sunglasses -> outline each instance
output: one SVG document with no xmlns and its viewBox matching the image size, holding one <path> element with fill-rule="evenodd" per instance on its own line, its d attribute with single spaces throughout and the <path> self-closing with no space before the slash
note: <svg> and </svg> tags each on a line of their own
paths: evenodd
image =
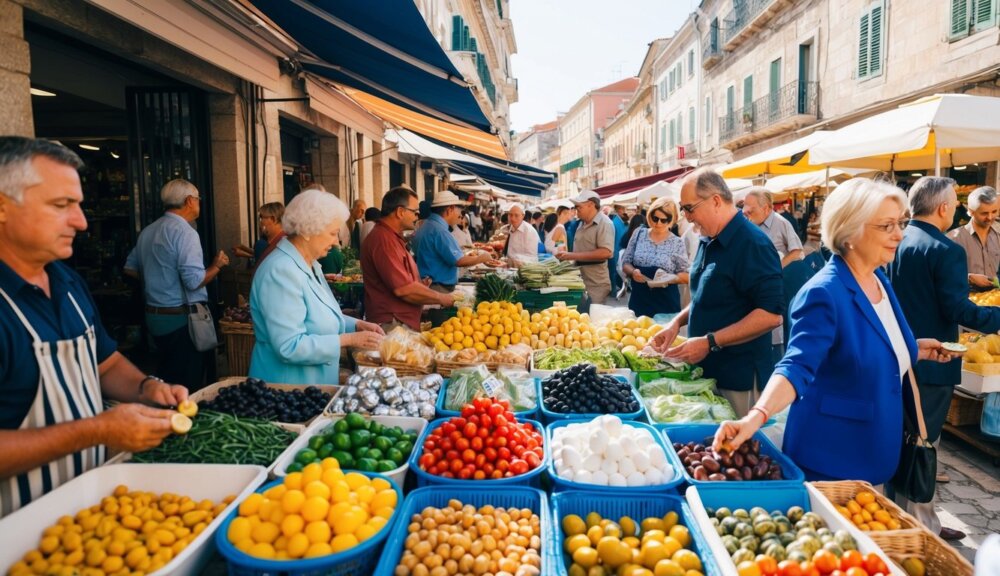
<svg viewBox="0 0 1000 576">
<path fill-rule="evenodd" d="M 669 215 L 663 218 L 658 217 L 654 215 L 651 215 L 650 218 L 654 223 L 669 223 L 672 221 L 672 217 L 670 216 Z"/>
</svg>

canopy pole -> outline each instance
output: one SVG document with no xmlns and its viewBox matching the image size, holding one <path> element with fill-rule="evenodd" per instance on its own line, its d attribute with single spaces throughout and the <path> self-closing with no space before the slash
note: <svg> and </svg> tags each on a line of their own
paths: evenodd
<svg viewBox="0 0 1000 576">
<path fill-rule="evenodd" d="M 941 162 L 940 153 L 935 140 L 934 154 L 935 162 L 935 176 L 940 177 L 941 173 Z"/>
</svg>

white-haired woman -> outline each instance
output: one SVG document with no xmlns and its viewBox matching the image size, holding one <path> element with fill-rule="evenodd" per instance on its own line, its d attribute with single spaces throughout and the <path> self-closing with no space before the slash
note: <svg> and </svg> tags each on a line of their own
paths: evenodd
<svg viewBox="0 0 1000 576">
<path fill-rule="evenodd" d="M 882 267 L 892 261 L 908 221 L 904 216 L 906 196 L 894 185 L 855 178 L 838 187 L 826 200 L 821 223 L 823 242 L 834 254 L 829 263 L 802 288 L 791 304 L 791 333 L 784 358 L 778 363 L 757 404 L 739 421 L 722 423 L 714 438 L 717 450 L 727 443 L 738 448 L 772 415 L 791 405 L 782 448 L 805 472 L 808 480 L 861 479 L 878 486 L 893 477 L 902 448 L 903 412 L 902 387 L 910 367 L 919 360 L 948 361 L 951 357 L 934 338 L 915 340 Z"/>
<path fill-rule="evenodd" d="M 373 349 L 378 347 L 384 334 L 379 326 L 343 315 L 324 277 L 318 261 L 332 248 L 339 245 L 338 233 L 349 212 L 346 206 L 338 198 L 324 191 L 313 189 L 300 192 L 286 207 L 282 222 L 287 238 L 280 241 L 273 252 L 257 269 L 252 283 L 250 305 L 255 331 L 255 342 L 249 372 L 250 376 L 273 382 L 313 384 L 337 384 L 339 379 L 339 363 L 341 348 L 354 347 Z"/>
</svg>

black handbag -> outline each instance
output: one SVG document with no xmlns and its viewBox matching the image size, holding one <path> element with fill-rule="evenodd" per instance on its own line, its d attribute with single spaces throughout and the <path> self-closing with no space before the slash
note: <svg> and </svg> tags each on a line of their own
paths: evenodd
<svg viewBox="0 0 1000 576">
<path fill-rule="evenodd" d="M 896 472 L 890 482 L 895 492 L 913 502 L 924 503 L 930 502 L 934 497 L 936 488 L 936 472 L 937 466 L 936 449 L 932 443 L 928 441 L 916 379 L 911 366 L 908 373 L 912 389 L 918 430 L 914 430 L 911 420 L 904 409 L 904 439 L 899 462 Z"/>
</svg>

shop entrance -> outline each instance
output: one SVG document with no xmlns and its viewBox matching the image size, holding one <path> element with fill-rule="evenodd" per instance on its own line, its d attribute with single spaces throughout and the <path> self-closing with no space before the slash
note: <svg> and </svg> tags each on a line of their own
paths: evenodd
<svg viewBox="0 0 1000 576">
<path fill-rule="evenodd" d="M 208 149 L 207 111 L 204 93 L 178 81 L 28 21 L 25 26 L 25 36 L 30 45 L 33 118 L 36 136 L 60 141 L 80 155 L 86 165 L 81 175 L 88 229 L 76 237 L 73 256 L 68 263 L 85 279 L 101 311 L 102 321 L 124 352 L 142 349 L 143 298 L 138 286 L 122 276 L 122 268 L 140 230 L 162 215 L 163 209 L 159 196 L 160 187 L 172 178 L 186 178 L 196 185 L 202 198 L 202 212 L 197 224 L 206 258 L 214 253 L 214 221 Z"/>
</svg>

